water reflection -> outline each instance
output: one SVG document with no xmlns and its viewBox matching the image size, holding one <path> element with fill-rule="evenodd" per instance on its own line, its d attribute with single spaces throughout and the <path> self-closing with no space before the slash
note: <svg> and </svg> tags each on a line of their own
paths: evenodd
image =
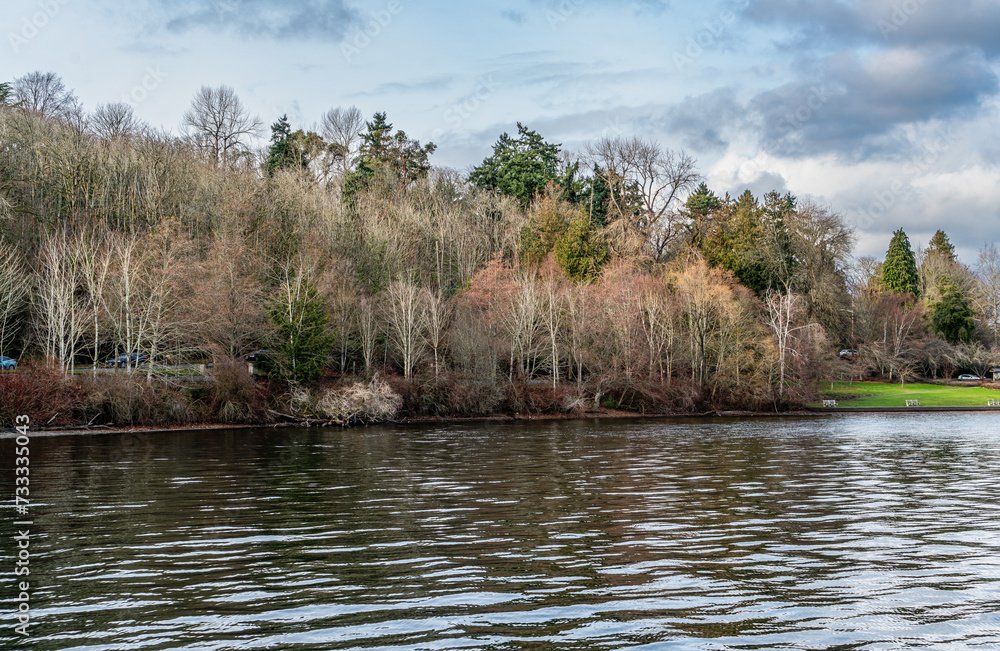
<svg viewBox="0 0 1000 651">
<path fill-rule="evenodd" d="M 872 416 L 818 420 L 553 422 L 308 431 L 271 430 L 34 439 L 31 482 L 46 503 L 36 510 L 35 649 L 622 649 L 829 649 L 959 648 L 1000 646 L 1000 458 L 989 415 L 935 415 L 931 418 Z M 2 460 L 5 485 L 12 485 L 12 453 L 6 444 Z M 0 643 L 13 643 L 5 626 Z M 0 563 L 10 567 L 10 547 Z"/>
</svg>

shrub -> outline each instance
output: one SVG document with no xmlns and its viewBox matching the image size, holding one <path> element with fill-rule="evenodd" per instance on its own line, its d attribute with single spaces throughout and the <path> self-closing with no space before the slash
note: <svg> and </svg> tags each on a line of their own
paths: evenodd
<svg viewBox="0 0 1000 651">
<path fill-rule="evenodd" d="M 195 420 L 195 415 L 183 393 L 180 389 L 159 381 L 147 382 L 144 376 L 127 373 L 113 373 L 85 379 L 82 384 L 86 395 L 84 402 L 84 417 L 88 423 L 92 420 L 98 424 L 115 425 L 168 425 L 189 423 Z"/>
<path fill-rule="evenodd" d="M 395 418 L 403 405 L 403 399 L 390 385 L 376 375 L 368 384 L 358 382 L 343 388 L 326 390 L 312 406 L 316 414 L 322 417 L 345 425 L 357 423 L 372 423 L 388 421 Z"/>
<path fill-rule="evenodd" d="M 250 374 L 246 363 L 239 359 L 224 358 L 215 363 L 209 376 L 208 399 L 209 418 L 224 423 L 248 423 L 263 422 L 267 420 L 265 408 L 266 398 L 266 386 L 258 386 Z"/>
<path fill-rule="evenodd" d="M 504 411 L 515 413 L 542 414 L 549 414 L 566 413 L 566 396 L 571 393 L 575 393 L 575 389 L 568 387 L 561 387 L 553 391 L 550 384 L 507 384 L 505 394 Z"/>
<path fill-rule="evenodd" d="M 60 372 L 51 368 L 22 365 L 17 372 L 0 372 L 0 426 L 7 427 L 14 426 L 17 415 L 28 415 L 33 425 L 52 425 L 61 426 L 73 424 L 79 417 L 83 400 L 83 392 L 77 384 L 68 379 Z"/>
<path fill-rule="evenodd" d="M 504 402 L 504 385 L 498 384 L 492 374 L 475 377 L 470 375 L 454 373 L 442 373 L 438 376 L 420 377 L 408 380 L 395 376 L 389 376 L 388 381 L 403 400 L 402 413 L 412 416 L 484 416 L 496 413 Z"/>
</svg>

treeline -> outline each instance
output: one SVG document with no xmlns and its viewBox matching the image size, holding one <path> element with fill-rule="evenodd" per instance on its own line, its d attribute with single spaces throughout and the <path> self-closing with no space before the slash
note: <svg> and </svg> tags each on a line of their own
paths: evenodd
<svg viewBox="0 0 1000 651">
<path fill-rule="evenodd" d="M 938 230 L 925 247 L 914 251 L 905 232 L 901 229 L 895 232 L 884 260 L 861 258 L 856 264 L 852 283 L 851 328 L 849 339 L 858 351 L 853 371 L 859 377 L 875 374 L 904 381 L 917 377 L 948 378 L 963 372 L 991 379 L 992 369 L 1000 367 L 1000 252 L 993 243 L 981 247 L 974 268 L 962 263 L 945 232 Z"/>
<path fill-rule="evenodd" d="M 783 195 L 718 197 L 701 182 L 692 158 L 641 138 L 601 138 L 574 156 L 519 123 L 517 135 L 502 134 L 489 157 L 466 173 L 431 166 L 435 145 L 414 140 L 378 112 L 367 121 L 355 107 L 331 109 L 311 128 L 294 129 L 285 117 L 273 124 L 268 147 L 253 149 L 262 125 L 229 87 L 202 88 L 183 117 L 181 135 L 157 132 L 140 122 L 128 105 L 108 104 L 87 114 L 55 74 L 32 73 L 0 88 L 0 352 L 72 373 L 77 365 L 102 364 L 108 357 L 148 355 L 153 363 L 140 369 L 146 391 L 172 381 L 157 364 L 164 359 L 212 359 L 230 375 L 191 399 L 213 407 L 185 412 L 223 420 L 265 419 L 267 413 L 315 410 L 329 386 L 382 374 L 411 414 L 479 414 L 614 407 L 640 411 L 780 408 L 808 398 L 815 378 L 860 369 L 837 364 L 836 349 L 896 346 L 897 361 L 887 362 L 884 351 L 863 355 L 865 368 L 897 375 L 915 367 L 915 344 L 904 350 L 890 342 L 885 300 L 919 321 L 902 335 L 911 343 L 938 330 L 928 308 L 881 281 L 891 264 L 864 275 L 848 266 L 855 236 L 837 213 Z M 257 390 L 230 360 L 266 348 L 270 412 L 262 407 Z M 966 342 L 987 331 L 980 325 Z"/>
</svg>

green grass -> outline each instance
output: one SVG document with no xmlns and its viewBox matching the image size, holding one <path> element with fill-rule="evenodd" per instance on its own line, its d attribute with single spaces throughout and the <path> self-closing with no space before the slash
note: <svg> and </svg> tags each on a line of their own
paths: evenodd
<svg viewBox="0 0 1000 651">
<path fill-rule="evenodd" d="M 954 387 L 926 384 L 915 384 L 907 383 L 904 387 L 897 383 L 852 382 L 835 381 L 832 390 L 829 382 L 820 382 L 819 390 L 825 397 L 839 399 L 901 394 L 902 393 L 919 393 L 946 390 Z"/>
<path fill-rule="evenodd" d="M 989 399 L 1000 399 L 1000 391 L 978 387 L 956 387 L 922 384 L 908 384 L 901 388 L 899 384 L 857 382 L 850 384 L 843 382 L 835 382 L 831 390 L 829 383 L 821 383 L 820 389 L 825 399 L 837 399 L 838 407 L 852 408 L 906 407 L 906 400 L 918 400 L 921 407 L 956 407 L 979 406 L 986 407 Z"/>
</svg>

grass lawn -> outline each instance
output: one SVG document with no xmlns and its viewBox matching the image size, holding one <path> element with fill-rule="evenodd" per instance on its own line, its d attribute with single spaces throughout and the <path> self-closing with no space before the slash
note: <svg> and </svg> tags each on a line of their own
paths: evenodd
<svg viewBox="0 0 1000 651">
<path fill-rule="evenodd" d="M 820 389 L 825 398 L 838 400 L 838 407 L 905 407 L 907 400 L 919 400 L 920 406 L 933 407 L 945 407 L 986 406 L 989 399 L 1000 399 L 1000 391 L 978 387 L 958 388 L 946 386 L 922 384 L 908 384 L 901 388 L 898 384 L 855 382 L 850 385 L 846 382 L 835 382 L 831 391 L 829 383 L 820 383 Z"/>
<path fill-rule="evenodd" d="M 819 390 L 825 397 L 833 399 L 841 399 L 888 395 L 946 390 L 952 389 L 954 387 L 926 384 L 914 384 L 908 383 L 903 387 L 898 383 L 853 382 L 835 381 L 832 390 L 830 382 L 819 382 Z"/>
</svg>

